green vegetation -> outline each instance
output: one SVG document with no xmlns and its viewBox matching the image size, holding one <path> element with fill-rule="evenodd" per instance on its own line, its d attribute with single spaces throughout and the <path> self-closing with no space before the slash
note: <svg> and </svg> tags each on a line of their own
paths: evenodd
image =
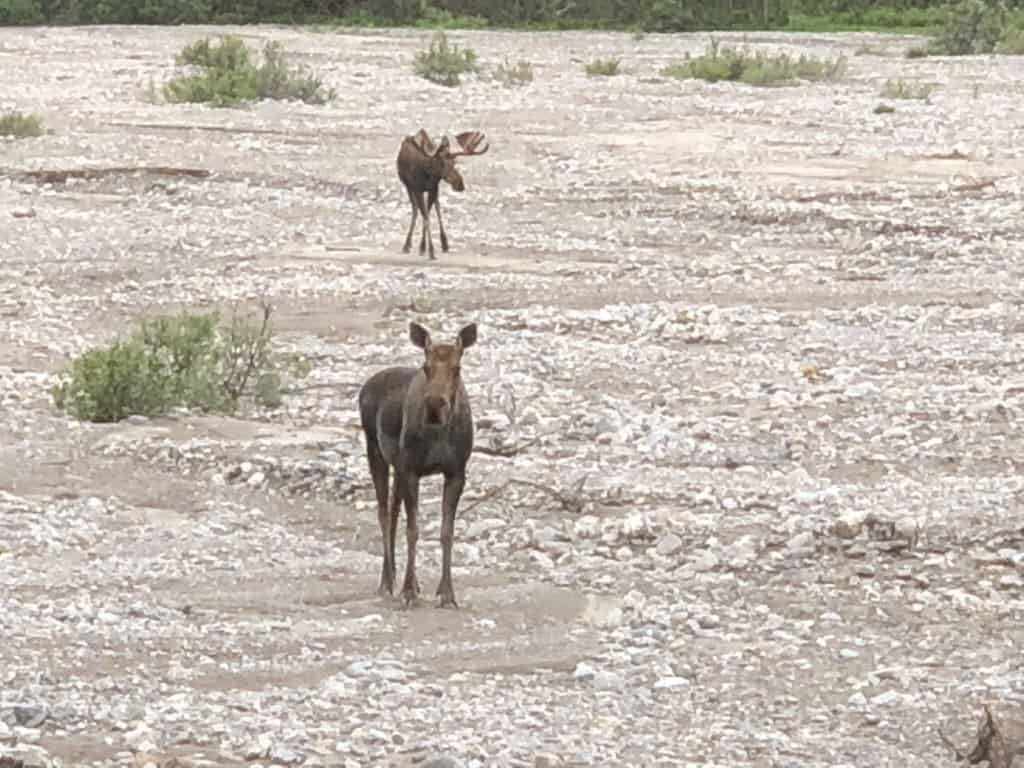
<svg viewBox="0 0 1024 768">
<path fill-rule="evenodd" d="M 888 104 L 880 103 L 874 108 L 873 112 L 876 114 L 891 114 L 896 111 L 894 107 Z"/>
<path fill-rule="evenodd" d="M 494 70 L 492 74 L 494 79 L 508 86 L 515 86 L 524 85 L 532 82 L 534 78 L 533 67 L 529 61 L 521 60 L 513 66 L 506 57 L 504 62 L 498 65 Z"/>
<path fill-rule="evenodd" d="M 637 0 L 628 3 L 617 0 L 539 0 L 511 3 L 500 0 L 217 0 L 0 0 L 0 26 L 24 24 L 229 24 L 260 23 L 313 24 L 318 28 L 407 26 L 439 30 L 472 29 L 487 27 L 545 30 L 568 29 L 622 30 L 630 33 L 773 29 L 810 32 L 875 31 L 938 35 L 933 53 L 1008 51 L 1015 50 L 1005 30 L 1024 27 L 1024 0 Z M 993 42 L 989 26 L 992 21 L 1006 26 Z"/>
<path fill-rule="evenodd" d="M 717 41 L 712 40 L 706 53 L 697 57 L 687 57 L 684 61 L 662 69 L 663 76 L 679 79 L 701 79 L 709 82 L 735 81 L 758 86 L 782 85 L 800 80 L 822 81 L 839 79 L 845 72 L 847 61 L 841 56 L 834 59 L 821 59 L 804 55 L 796 56 L 783 52 L 773 53 L 719 45 Z"/>
<path fill-rule="evenodd" d="M 28 138 L 41 136 L 45 133 L 42 118 L 35 114 L 29 114 L 17 112 L 0 113 L 0 137 Z"/>
<path fill-rule="evenodd" d="M 1014 27 L 1006 30 L 1003 35 L 995 50 L 996 53 L 1007 55 L 1024 55 L 1024 28 Z"/>
<path fill-rule="evenodd" d="M 421 77 L 444 86 L 453 87 L 460 85 L 462 75 L 478 71 L 476 52 L 469 48 L 459 48 L 457 44 L 449 43 L 445 31 L 438 31 L 434 35 L 427 50 L 416 52 L 414 60 L 414 71 Z"/>
<path fill-rule="evenodd" d="M 906 81 L 901 79 L 891 80 L 886 81 L 881 93 L 882 97 L 890 99 L 917 100 L 928 101 L 935 89 L 935 85 L 930 83 L 915 83 Z"/>
<path fill-rule="evenodd" d="M 933 33 L 944 26 L 947 12 L 944 3 L 933 0 L 637 0 L 627 3 L 616 0 L 585 0 L 579 3 L 562 0 L 534 0 L 528 3 L 513 3 L 497 0 L 264 0 L 0 0 L 0 25 L 37 24 L 206 24 L 269 23 L 337 25 L 379 27 L 400 25 L 449 30 L 494 27 L 544 29 L 598 29 L 655 32 L 773 29 L 821 32 L 867 30 Z M 1024 0 L 1006 0 L 1010 11 L 1024 9 Z"/>
<path fill-rule="evenodd" d="M 243 396 L 252 396 L 258 403 L 272 407 L 280 403 L 280 379 L 269 358 L 269 347 L 271 338 L 270 307 L 265 305 L 257 322 L 233 312 L 230 324 L 222 324 L 218 313 L 166 316 L 145 320 L 129 337 L 118 340 L 109 347 L 89 350 L 73 361 L 63 380 L 52 391 L 55 405 L 78 419 L 95 422 L 114 422 L 131 415 L 157 416 L 181 406 L 206 412 L 233 412 Z"/>
<path fill-rule="evenodd" d="M 606 77 L 618 75 L 620 71 L 620 66 L 621 60 L 617 58 L 611 58 L 607 59 L 597 59 L 585 64 L 585 71 L 587 75 L 591 77 L 598 76 L 604 76 Z"/>
<path fill-rule="evenodd" d="M 163 92 L 166 100 L 173 103 L 200 102 L 222 107 L 235 106 L 243 103 L 263 99 L 298 100 L 311 104 L 324 104 L 335 96 L 334 92 L 324 86 L 321 80 L 303 68 L 289 66 L 285 52 L 278 42 L 269 42 L 264 47 L 262 64 L 256 65 L 252 51 L 244 43 L 240 37 L 229 35 L 216 44 L 205 38 L 185 47 L 177 57 L 177 65 L 193 67 L 197 72 L 177 76 L 164 85 Z"/>
</svg>

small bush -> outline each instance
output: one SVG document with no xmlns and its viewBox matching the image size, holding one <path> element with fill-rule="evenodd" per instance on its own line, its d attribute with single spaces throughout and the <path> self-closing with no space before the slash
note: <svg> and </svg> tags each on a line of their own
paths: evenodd
<svg viewBox="0 0 1024 768">
<path fill-rule="evenodd" d="M 957 3 L 949 5 L 946 10 L 945 22 L 937 38 L 932 42 L 929 52 L 941 55 L 965 55 L 993 53 L 1005 32 L 1007 15 L 1005 6 L 1001 0 L 961 0 Z"/>
<path fill-rule="evenodd" d="M 886 81 L 881 93 L 882 97 L 890 99 L 920 100 L 928 101 L 935 88 L 934 84 L 926 83 L 915 83 L 906 81 L 901 79 L 891 80 Z"/>
<path fill-rule="evenodd" d="M 590 62 L 585 65 L 585 72 L 589 77 L 602 76 L 608 77 L 619 75 L 621 60 L 616 58 L 610 58 L 608 59 L 596 59 Z"/>
<path fill-rule="evenodd" d="M 929 56 L 929 50 L 927 46 L 913 46 L 907 50 L 905 55 L 907 59 L 914 59 L 925 58 Z"/>
<path fill-rule="evenodd" d="M 507 57 L 504 62 L 496 67 L 493 72 L 494 79 L 508 86 L 515 86 L 528 84 L 533 81 L 534 77 L 533 69 L 532 65 L 529 61 L 521 60 L 514 65 L 511 65 Z"/>
<path fill-rule="evenodd" d="M 42 118 L 35 114 L 27 114 L 19 112 L 7 112 L 0 115 L 0 136 L 19 138 L 28 138 L 41 136 L 45 133 Z"/>
<path fill-rule="evenodd" d="M 171 103 L 209 103 L 215 106 L 235 106 L 242 103 L 261 99 L 298 100 L 311 104 L 323 104 L 335 97 L 334 91 L 324 86 L 321 80 L 302 67 L 290 67 L 285 53 L 279 42 L 269 42 L 264 47 L 262 64 L 257 66 L 253 60 L 253 53 L 238 36 L 229 35 L 222 38 L 219 44 L 214 44 L 207 38 L 185 47 L 176 58 L 178 65 L 199 68 L 199 73 L 179 76 L 164 85 L 164 96 Z"/>
<path fill-rule="evenodd" d="M 890 105 L 884 103 L 880 103 L 874 108 L 873 112 L 876 114 L 890 114 L 896 111 L 894 107 Z"/>
<path fill-rule="evenodd" d="M 416 74 L 432 82 L 453 88 L 461 83 L 461 75 L 478 72 L 477 55 L 471 48 L 461 48 L 455 43 L 450 44 L 445 31 L 439 31 L 434 34 L 428 49 L 415 53 L 414 68 Z"/>
<path fill-rule="evenodd" d="M 834 59 L 820 59 L 802 54 L 798 57 L 782 52 L 771 54 L 765 52 L 721 46 L 713 40 L 705 54 L 694 58 L 688 56 L 683 62 L 672 65 L 662 70 L 663 75 L 679 79 L 701 79 L 709 82 L 736 81 L 759 86 L 777 85 L 798 80 L 821 81 L 839 79 L 845 72 L 847 61 L 842 55 Z"/>
<path fill-rule="evenodd" d="M 996 48 L 996 53 L 1007 55 L 1024 55 L 1024 29 L 1016 28 L 1011 28 L 1006 31 Z"/>
<path fill-rule="evenodd" d="M 164 414 L 174 407 L 183 406 L 207 412 L 233 412 L 243 395 L 254 394 L 261 403 L 280 397 L 267 382 L 273 371 L 269 360 L 270 326 L 270 306 L 264 306 L 261 322 L 254 322 L 235 313 L 228 327 L 222 327 L 218 313 L 169 316 L 145 320 L 132 335 L 105 348 L 89 350 L 73 361 L 65 379 L 52 390 L 55 405 L 78 419 L 95 422 L 114 422 L 134 414 L 153 416 Z"/>
</svg>

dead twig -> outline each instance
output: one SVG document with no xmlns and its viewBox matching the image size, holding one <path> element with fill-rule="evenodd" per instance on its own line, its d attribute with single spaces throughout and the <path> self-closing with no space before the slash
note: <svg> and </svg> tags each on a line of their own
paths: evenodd
<svg viewBox="0 0 1024 768">
<path fill-rule="evenodd" d="M 471 510 L 487 501 L 495 498 L 513 486 L 520 486 L 542 492 L 559 503 L 564 511 L 577 515 L 582 514 L 586 503 L 581 494 L 587 478 L 585 474 L 573 487 L 571 491 L 565 492 L 539 482 L 515 478 L 511 478 L 494 487 L 465 507 L 464 512 Z"/>
<path fill-rule="evenodd" d="M 940 727 L 936 727 L 936 730 L 941 741 L 954 755 L 954 759 L 958 762 L 962 762 L 967 756 L 961 753 L 948 737 L 947 738 Z"/>
<path fill-rule="evenodd" d="M 546 437 L 555 432 L 546 432 L 531 439 L 510 447 L 502 448 L 493 448 L 485 446 L 475 446 L 474 451 L 483 454 L 503 458 L 511 458 L 518 455 L 528 448 L 536 444 Z"/>
</svg>

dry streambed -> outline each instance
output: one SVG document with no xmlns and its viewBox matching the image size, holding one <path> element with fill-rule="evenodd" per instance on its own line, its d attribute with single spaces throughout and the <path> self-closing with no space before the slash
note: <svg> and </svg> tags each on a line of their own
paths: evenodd
<svg viewBox="0 0 1024 768">
<path fill-rule="evenodd" d="M 341 35 L 262 27 L 240 30 L 253 42 L 274 37 L 324 76 L 340 97 L 325 108 L 266 103 L 244 111 L 150 104 L 148 86 L 169 76 L 176 51 L 210 29 L 38 29 L 0 33 L 0 105 L 42 112 L 53 134 L 0 146 L 0 318 L 0 753 L 34 765 L 309 765 L 532 766 L 583 765 L 933 766 L 950 757 L 933 732 L 939 722 L 964 745 L 983 701 L 1009 712 L 1024 694 L 1019 658 L 1024 558 L 1019 422 L 1024 401 L 1021 310 L 1021 61 L 1009 58 L 903 60 L 904 41 L 868 36 L 750 36 L 753 43 L 852 57 L 847 78 L 835 84 L 765 89 L 664 80 L 656 73 L 706 38 L 581 34 L 458 33 L 489 64 L 525 57 L 535 65 L 534 83 L 510 90 L 485 77 L 448 91 L 413 77 L 410 62 L 427 35 L 405 31 Z M 482 329 L 465 367 L 480 431 L 457 535 L 454 574 L 462 610 L 401 609 L 376 597 L 378 533 L 353 400 L 361 380 L 381 364 L 416 358 L 404 332 L 411 316 L 444 335 L 472 317 Z M 279 408 L 229 418 L 183 414 L 106 426 L 75 424 L 53 409 L 46 391 L 67 359 L 154 311 L 220 306 L 264 296 L 276 303 L 277 350 L 310 362 Z M 400 137 L 423 125 L 432 131 L 485 130 L 494 145 L 487 157 L 465 161 L 466 194 L 442 193 L 453 250 L 433 265 L 399 252 L 409 211 L 392 165 Z M 426 484 L 420 554 L 425 594 L 439 576 L 439 485 Z M 888 78 L 938 83 L 930 100 L 873 113 Z M 588 80 L 582 61 L 620 55 L 625 74 Z"/>
</svg>

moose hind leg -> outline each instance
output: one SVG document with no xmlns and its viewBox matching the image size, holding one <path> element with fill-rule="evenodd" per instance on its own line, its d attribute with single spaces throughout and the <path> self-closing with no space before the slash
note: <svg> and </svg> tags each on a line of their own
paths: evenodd
<svg viewBox="0 0 1024 768">
<path fill-rule="evenodd" d="M 396 576 L 396 559 L 395 555 L 397 528 L 400 515 L 402 499 L 397 468 L 393 475 L 389 511 L 389 533 L 387 541 L 389 546 L 388 564 L 390 565 L 390 584 L 394 584 Z"/>
<path fill-rule="evenodd" d="M 383 553 L 381 575 L 378 593 L 382 595 L 393 595 L 395 569 L 394 560 L 394 543 L 389 520 L 389 501 L 388 494 L 389 468 L 387 463 L 381 454 L 377 442 L 368 440 L 367 451 L 368 460 L 378 503 L 378 519 L 381 529 Z"/>
</svg>

